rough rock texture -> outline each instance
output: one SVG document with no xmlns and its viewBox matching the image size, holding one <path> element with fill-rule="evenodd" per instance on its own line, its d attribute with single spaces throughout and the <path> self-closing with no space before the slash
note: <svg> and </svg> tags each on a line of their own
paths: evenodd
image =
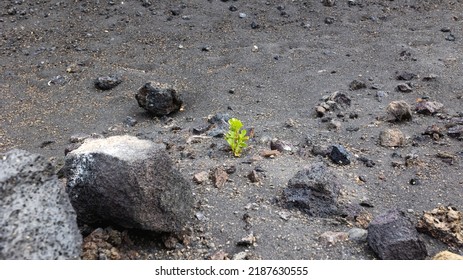
<svg viewBox="0 0 463 280">
<path fill-rule="evenodd" d="M 112 76 L 106 76 L 98 77 L 95 81 L 94 83 L 96 88 L 100 89 L 101 90 L 109 90 L 117 86 L 121 83 L 122 83 L 122 79 L 119 77 L 115 75 L 110 75 Z"/>
<path fill-rule="evenodd" d="M 389 210 L 373 219 L 368 228 L 368 243 L 373 250 L 381 259 L 388 260 L 403 260 L 424 259 L 427 255 L 427 251 L 423 242 L 419 239 L 418 234 L 414 226 L 409 219 L 405 217 L 404 213 L 397 210 Z"/>
<path fill-rule="evenodd" d="M 442 206 L 428 212 L 426 211 L 418 222 L 417 229 L 421 232 L 426 233 L 442 241 L 443 242 L 452 246 L 463 246 L 463 213 L 459 211 L 452 207 L 446 207 Z"/>
<path fill-rule="evenodd" d="M 402 101 L 393 101 L 388 105 L 386 109 L 387 115 L 386 120 L 392 122 L 396 122 L 411 121 L 412 119 L 411 107 L 410 106 L 407 102 L 400 100 Z"/>
<path fill-rule="evenodd" d="M 331 151 L 329 154 L 330 159 L 335 163 L 341 165 L 349 165 L 351 162 L 352 155 L 341 145 L 334 145 L 331 147 Z"/>
<path fill-rule="evenodd" d="M 149 112 L 157 116 L 162 116 L 170 114 L 178 111 L 181 107 L 183 103 L 178 96 L 177 92 L 174 88 L 170 86 L 157 83 L 154 87 L 150 81 L 140 88 L 135 96 L 139 106 L 143 108 Z"/>
<path fill-rule="evenodd" d="M 189 184 L 172 165 L 163 145 L 159 145 L 147 140 L 143 140 L 130 136 L 115 136 L 105 139 L 88 139 L 77 149 L 67 154 L 63 174 L 68 178 L 67 191 L 80 221 L 91 224 L 112 223 L 127 228 L 132 228 L 162 232 L 177 232 L 187 223 L 192 215 L 193 195 Z"/>
<path fill-rule="evenodd" d="M 440 112 L 444 107 L 443 103 L 432 101 L 421 100 L 416 104 L 415 108 L 416 112 L 421 114 L 430 115 Z"/>
<path fill-rule="evenodd" d="M 89 235 L 85 237 L 83 246 L 82 259 L 87 260 L 118 260 L 122 258 L 119 248 L 124 239 L 125 242 L 130 242 L 129 238 L 126 231 L 122 233 L 118 231 L 111 228 L 101 229 L 103 228 L 98 228 Z"/>
<path fill-rule="evenodd" d="M 401 131 L 397 129 L 386 129 L 382 131 L 381 130 L 379 137 L 379 142 L 381 146 L 388 147 L 400 147 L 404 146 L 406 141 L 405 136 L 402 131 Z"/>
<path fill-rule="evenodd" d="M 318 162 L 313 164 L 306 169 L 299 171 L 288 183 L 288 187 L 284 190 L 283 195 L 285 200 L 290 206 L 294 206 L 314 216 L 327 217 L 333 215 L 339 214 L 338 198 L 340 194 L 341 185 L 336 175 L 328 170 L 328 168 L 323 162 Z"/>
<path fill-rule="evenodd" d="M 463 256 L 452 253 L 448 251 L 442 251 L 435 255 L 432 259 L 435 260 L 463 260 Z"/>
<path fill-rule="evenodd" d="M 63 259 L 78 259 L 81 251 L 82 237 L 76 224 L 76 215 L 70 203 L 63 185 L 54 174 L 54 169 L 51 164 L 39 155 L 20 150 L 13 150 L 0 155 L 0 259 L 40 259 L 44 260 Z"/>
</svg>

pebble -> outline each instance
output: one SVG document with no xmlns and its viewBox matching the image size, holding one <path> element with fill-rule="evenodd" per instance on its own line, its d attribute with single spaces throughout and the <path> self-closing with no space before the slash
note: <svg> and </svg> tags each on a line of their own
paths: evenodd
<svg viewBox="0 0 463 280">
<path fill-rule="evenodd" d="M 443 104 L 439 102 L 423 100 L 421 100 L 423 99 L 419 100 L 417 104 L 416 103 L 415 111 L 420 114 L 431 115 L 435 114 L 435 113 L 439 112 L 443 109 L 444 105 Z"/>
<path fill-rule="evenodd" d="M 123 123 L 127 126 L 130 127 L 131 127 L 135 126 L 138 122 L 135 118 L 128 116 L 124 119 Z"/>
<path fill-rule="evenodd" d="M 405 136 L 402 131 L 401 131 L 397 129 L 386 129 L 382 131 L 381 130 L 379 137 L 379 141 L 381 146 L 388 147 L 401 147 L 405 145 Z"/>
<path fill-rule="evenodd" d="M 412 119 L 411 107 L 410 106 L 406 101 L 401 100 L 399 101 L 393 101 L 388 105 L 386 109 L 387 115 L 386 120 L 392 122 L 396 122 L 411 121 Z"/>
<path fill-rule="evenodd" d="M 333 24 L 335 22 L 335 18 L 331 17 L 326 17 L 324 20 L 325 23 L 328 24 Z"/>
<path fill-rule="evenodd" d="M 227 172 L 225 172 L 223 168 L 219 167 L 212 171 L 212 180 L 216 188 L 220 188 L 223 187 L 228 179 L 229 176 Z"/>
<path fill-rule="evenodd" d="M 247 14 L 245 13 L 239 13 L 239 17 L 242 18 L 246 18 L 247 16 Z"/>
<path fill-rule="evenodd" d="M 252 170 L 247 176 L 247 177 L 252 183 L 256 183 L 260 181 L 260 179 L 256 171 L 254 170 Z"/>
<path fill-rule="evenodd" d="M 341 123 L 340 121 L 332 120 L 328 123 L 328 126 L 327 126 L 329 130 L 334 130 L 339 131 L 341 127 Z"/>
<path fill-rule="evenodd" d="M 257 241 L 257 239 L 255 235 L 254 235 L 252 231 L 248 236 L 244 237 L 239 241 L 237 242 L 237 246 L 254 246 Z"/>
<path fill-rule="evenodd" d="M 388 97 L 388 93 L 385 91 L 378 91 L 376 94 L 376 100 L 377 98 L 378 102 L 382 102 L 384 98 Z"/>
<path fill-rule="evenodd" d="M 289 152 L 292 150 L 290 145 L 283 141 L 278 139 L 274 139 L 270 142 L 270 146 L 271 150 L 277 150 L 280 152 Z"/>
<path fill-rule="evenodd" d="M 367 87 L 365 82 L 357 80 L 353 80 L 349 85 L 350 90 L 356 90 L 363 89 Z"/>
<path fill-rule="evenodd" d="M 349 152 L 341 145 L 333 145 L 329 154 L 330 159 L 335 163 L 341 165 L 347 165 L 351 163 L 351 156 Z"/>
<path fill-rule="evenodd" d="M 53 77 L 48 83 L 49 87 L 51 85 L 59 85 L 61 86 L 67 83 L 68 81 L 67 77 L 65 76 L 60 75 Z"/>
<path fill-rule="evenodd" d="M 451 34 L 449 34 L 445 39 L 445 40 L 450 41 L 455 41 L 456 39 L 455 35 Z"/>
<path fill-rule="evenodd" d="M 398 85 L 397 86 L 397 90 L 401 92 L 406 92 L 404 93 L 412 92 L 413 90 L 411 86 L 407 83 L 402 83 Z"/>
<path fill-rule="evenodd" d="M 327 231 L 320 235 L 319 239 L 323 242 L 328 245 L 333 245 L 339 242 L 347 241 L 349 237 L 348 233 L 344 232 L 339 232 Z"/>
<path fill-rule="evenodd" d="M 323 5 L 329 7 L 333 7 L 336 3 L 336 1 L 334 0 L 322 0 Z"/>
<path fill-rule="evenodd" d="M 207 181 L 209 177 L 209 173 L 205 171 L 203 171 L 198 173 L 193 176 L 193 181 L 198 184 L 201 184 Z"/>
<path fill-rule="evenodd" d="M 435 74 L 430 74 L 425 76 L 421 79 L 424 81 L 433 81 L 437 79 L 439 77 Z"/>
<path fill-rule="evenodd" d="M 272 158 L 281 154 L 278 150 L 265 150 L 261 151 L 260 155 L 263 157 L 265 157 Z"/>
<path fill-rule="evenodd" d="M 283 210 L 279 212 L 278 213 L 279 217 L 284 220 L 287 221 L 290 219 L 291 215 L 291 213 L 287 211 Z"/>
<path fill-rule="evenodd" d="M 449 128 L 447 132 L 448 135 L 452 137 L 458 137 L 463 136 L 463 125 L 456 125 L 454 126 Z"/>
<path fill-rule="evenodd" d="M 405 71 L 404 72 L 398 73 L 396 77 L 397 80 L 409 81 L 417 77 L 417 75 L 413 73 Z"/>
<path fill-rule="evenodd" d="M 372 160 L 365 157 L 359 157 L 358 160 L 359 161 L 363 162 L 366 165 L 364 166 L 370 167 L 370 168 L 375 166 L 376 163 Z"/>
<path fill-rule="evenodd" d="M 200 49 L 203 50 L 201 51 L 208 52 L 212 49 L 211 46 L 204 46 Z"/>
<path fill-rule="evenodd" d="M 348 236 L 349 240 L 355 241 L 358 242 L 366 242 L 367 240 L 368 231 L 364 229 L 360 228 L 353 228 L 348 231 Z"/>
</svg>

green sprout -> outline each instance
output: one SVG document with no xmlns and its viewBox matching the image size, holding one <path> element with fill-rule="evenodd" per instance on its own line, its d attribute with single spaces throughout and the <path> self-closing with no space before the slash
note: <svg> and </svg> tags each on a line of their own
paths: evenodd
<svg viewBox="0 0 463 280">
<path fill-rule="evenodd" d="M 243 129 L 244 130 L 240 130 L 243 125 L 241 121 L 235 118 L 231 118 L 228 122 L 230 126 L 228 131 L 225 136 L 226 141 L 227 141 L 231 148 L 234 154 L 234 156 L 238 157 L 241 155 L 242 149 L 247 147 L 246 141 L 249 139 L 249 136 L 246 136 L 247 131 Z"/>
</svg>

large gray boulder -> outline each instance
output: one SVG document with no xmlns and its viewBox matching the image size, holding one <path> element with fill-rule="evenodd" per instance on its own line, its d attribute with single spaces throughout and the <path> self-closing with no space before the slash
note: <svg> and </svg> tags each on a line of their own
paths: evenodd
<svg viewBox="0 0 463 280">
<path fill-rule="evenodd" d="M 321 217 L 327 217 L 340 214 L 342 206 L 337 202 L 340 195 L 341 185 L 337 176 L 332 172 L 328 168 L 323 162 L 317 162 L 304 169 L 297 172 L 295 176 L 289 180 L 287 188 L 284 190 L 283 195 L 284 199 L 289 206 L 294 206 L 311 215 Z"/>
<path fill-rule="evenodd" d="M 88 139 L 78 148 L 67 154 L 63 173 L 67 179 L 67 190 L 73 206 L 76 210 L 79 221 L 93 225 L 109 223 L 124 227 L 161 232 L 178 232 L 186 225 L 192 215 L 193 203 L 193 195 L 189 182 L 173 167 L 170 159 L 166 153 L 164 145 L 130 136 L 115 136 L 104 139 Z"/>
<path fill-rule="evenodd" d="M 416 260 L 426 258 L 427 252 L 425 245 L 419 238 L 417 230 L 410 220 L 405 216 L 403 212 L 396 210 L 389 210 L 373 219 L 368 228 L 368 235 L 367 237 L 368 243 L 373 250 L 381 259 L 388 260 Z"/>
<path fill-rule="evenodd" d="M 38 259 L 42 260 L 65 259 L 79 259 L 81 251 L 82 237 L 77 226 L 75 213 L 70 203 L 68 196 L 65 191 L 65 186 L 58 179 L 54 173 L 54 169 L 50 163 L 41 156 L 21 150 L 13 150 L 0 155 L 0 259 Z"/>
</svg>

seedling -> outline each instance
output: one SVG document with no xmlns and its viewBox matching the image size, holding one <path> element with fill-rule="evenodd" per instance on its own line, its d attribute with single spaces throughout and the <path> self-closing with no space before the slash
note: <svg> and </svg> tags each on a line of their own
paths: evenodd
<svg viewBox="0 0 463 280">
<path fill-rule="evenodd" d="M 240 157 L 243 148 L 246 148 L 247 146 L 246 142 L 249 138 L 249 136 L 246 136 L 247 131 L 243 129 L 242 131 L 241 129 L 243 125 L 241 121 L 235 118 L 231 118 L 228 122 L 230 126 L 228 131 L 225 136 L 226 141 L 227 141 L 231 148 L 233 153 L 235 157 Z"/>
</svg>

